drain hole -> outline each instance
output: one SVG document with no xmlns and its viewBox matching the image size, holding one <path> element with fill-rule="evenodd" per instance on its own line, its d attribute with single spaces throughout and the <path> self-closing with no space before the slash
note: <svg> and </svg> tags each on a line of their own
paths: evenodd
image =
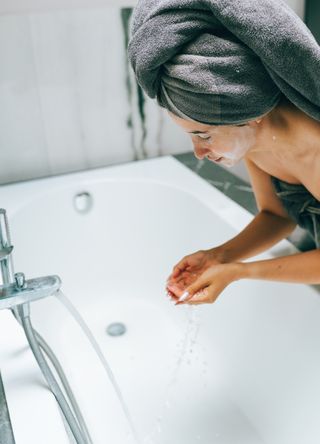
<svg viewBox="0 0 320 444">
<path fill-rule="evenodd" d="M 112 323 L 108 326 L 106 330 L 109 335 L 112 336 L 119 336 L 123 335 L 126 331 L 126 328 L 124 324 L 119 322 L 115 322 L 117 323 Z"/>
<path fill-rule="evenodd" d="M 88 213 L 91 209 L 93 205 L 93 198 L 90 193 L 86 192 L 83 192 L 76 194 L 73 201 L 75 210 L 79 213 L 84 214 Z"/>
</svg>

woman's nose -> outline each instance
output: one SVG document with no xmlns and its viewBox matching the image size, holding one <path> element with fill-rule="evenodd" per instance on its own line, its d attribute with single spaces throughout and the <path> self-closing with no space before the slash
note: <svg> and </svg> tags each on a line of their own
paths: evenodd
<svg viewBox="0 0 320 444">
<path fill-rule="evenodd" d="M 196 144 L 194 144 L 194 153 L 196 158 L 200 160 L 202 160 L 210 151 L 209 149 L 205 148 L 202 147 Z"/>
</svg>

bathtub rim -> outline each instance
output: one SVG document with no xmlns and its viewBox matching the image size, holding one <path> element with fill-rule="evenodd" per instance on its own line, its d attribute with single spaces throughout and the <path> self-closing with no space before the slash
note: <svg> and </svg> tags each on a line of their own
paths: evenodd
<svg viewBox="0 0 320 444">
<path fill-rule="evenodd" d="M 34 200 L 42 198 L 46 195 L 50 195 L 63 190 L 70 190 L 74 187 L 74 193 L 84 191 L 88 187 L 101 183 L 124 182 L 151 183 L 181 191 L 195 198 L 227 222 L 233 229 L 238 230 L 248 224 L 252 220 L 253 214 L 224 193 L 215 186 L 193 171 L 171 155 L 124 163 L 47 177 L 32 179 L 0 186 L 0 197 L 1 207 L 6 209 L 10 224 L 10 217 L 15 217 L 17 213 Z M 285 239 L 267 251 L 271 257 L 279 255 L 279 252 L 288 254 L 300 251 L 289 241 Z M 190 189 L 189 185 L 191 179 L 195 185 Z M 212 195 L 216 199 L 213 204 Z M 20 199 L 23 193 L 23 200 Z"/>
</svg>

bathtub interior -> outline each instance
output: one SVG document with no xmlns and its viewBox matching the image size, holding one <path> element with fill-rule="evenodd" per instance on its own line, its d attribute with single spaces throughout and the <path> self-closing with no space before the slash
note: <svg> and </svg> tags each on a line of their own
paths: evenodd
<svg viewBox="0 0 320 444">
<path fill-rule="evenodd" d="M 316 339 L 320 334 L 320 310 L 318 294 L 309 286 L 261 281 L 240 281 L 228 287 L 214 304 L 196 307 L 174 306 L 165 296 L 164 285 L 172 266 L 185 254 L 221 243 L 236 234 L 236 221 L 227 220 L 224 215 L 229 211 L 240 220 L 244 213 L 236 204 L 173 159 L 169 158 L 156 162 L 139 162 L 145 177 L 155 168 L 148 180 L 141 180 L 141 174 L 130 178 L 107 178 L 112 168 L 105 169 L 105 180 L 81 176 L 85 179 L 57 186 L 32 196 L 27 205 L 21 205 L 10 219 L 11 234 L 15 248 L 15 271 L 25 271 L 27 277 L 56 274 L 62 278 L 63 291 L 82 315 L 98 341 L 111 367 L 125 399 L 142 442 L 146 444 L 245 443 L 296 444 L 319 441 L 320 386 L 318 380 L 320 361 Z M 32 317 L 35 327 L 52 347 L 60 360 L 79 402 L 95 444 L 132 442 L 127 424 L 112 386 L 85 337 L 63 306 L 54 297 L 32 304 Z M 35 366 L 20 379 L 20 386 L 27 383 L 29 394 L 43 391 L 41 375 Z M 93 198 L 92 211 L 80 215 L 73 206 L 74 195 L 81 190 L 90 193 Z M 113 322 L 123 322 L 128 330 L 122 337 L 109 337 L 105 329 Z M 10 383 L 10 374 L 4 369 L 4 381 L 12 388 L 7 400 L 19 397 L 19 385 Z M 206 201 L 195 193 L 205 189 Z M 168 171 L 172 171 L 172 181 L 168 181 Z M 272 257 L 266 253 L 259 258 Z"/>
</svg>

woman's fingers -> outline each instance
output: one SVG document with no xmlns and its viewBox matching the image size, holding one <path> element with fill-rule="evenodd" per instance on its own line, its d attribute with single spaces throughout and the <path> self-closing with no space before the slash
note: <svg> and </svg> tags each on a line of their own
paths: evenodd
<svg viewBox="0 0 320 444">
<path fill-rule="evenodd" d="M 165 289 L 168 297 L 169 297 L 175 300 L 178 300 L 180 294 L 181 296 L 182 292 L 182 289 L 177 286 L 173 285 L 167 285 Z"/>
<path fill-rule="evenodd" d="M 187 287 L 183 293 L 179 298 L 179 302 L 187 302 L 192 299 L 195 294 L 201 290 L 203 290 L 208 284 L 207 280 L 201 277 L 194 282 L 194 283 Z"/>
<path fill-rule="evenodd" d="M 178 299 L 175 305 L 184 304 L 192 305 L 201 304 L 207 302 L 208 302 L 208 287 L 207 287 L 200 290 L 189 297 L 187 299 L 183 300 Z"/>
<path fill-rule="evenodd" d="M 175 294 L 169 290 L 167 288 L 167 293 L 168 297 L 170 297 L 172 299 L 176 300 L 177 298 Z"/>
<path fill-rule="evenodd" d="M 179 295 L 178 304 L 184 303 L 191 304 L 210 303 L 214 302 L 222 291 L 232 282 L 237 279 L 236 269 L 230 264 L 218 264 L 209 268 L 188 285 L 186 280 L 182 294 L 176 293 L 174 294 Z"/>
<path fill-rule="evenodd" d="M 172 274 L 167 280 L 167 284 L 178 283 L 184 284 L 184 282 L 188 282 L 187 286 L 188 285 L 193 281 L 196 279 L 199 274 L 200 273 L 197 273 L 192 270 L 188 271 L 189 270 L 184 270 L 186 271 L 183 271 L 175 278 L 172 277 Z"/>
<path fill-rule="evenodd" d="M 177 278 L 178 275 L 185 270 L 190 266 L 189 261 L 190 260 L 186 257 L 185 257 L 174 266 L 172 272 L 172 278 Z"/>
<path fill-rule="evenodd" d="M 185 268 L 181 266 L 176 266 L 173 270 L 172 274 L 172 278 L 174 279 L 178 277 L 179 275 Z"/>
<path fill-rule="evenodd" d="M 172 285 L 167 285 L 166 289 L 171 293 L 177 298 L 181 297 L 180 296 L 183 292 L 184 287 L 176 284 L 170 284 Z"/>
<path fill-rule="evenodd" d="M 177 293 L 177 290 L 181 290 L 181 293 L 184 288 L 185 288 L 189 286 L 194 282 L 197 277 L 197 274 L 189 273 L 183 273 L 180 277 L 176 279 L 172 279 L 168 281 L 167 282 L 167 288 L 176 293 Z"/>
<path fill-rule="evenodd" d="M 188 304 L 191 305 L 203 304 L 204 303 L 209 302 L 209 287 L 206 287 L 195 293 L 191 299 L 189 299 Z"/>
</svg>

